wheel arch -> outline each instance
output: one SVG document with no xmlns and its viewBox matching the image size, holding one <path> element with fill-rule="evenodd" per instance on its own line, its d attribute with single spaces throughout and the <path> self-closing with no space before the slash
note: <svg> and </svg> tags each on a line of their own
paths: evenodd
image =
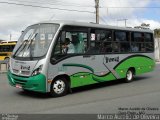
<svg viewBox="0 0 160 120">
<path fill-rule="evenodd" d="M 7 56 L 3 58 L 5 59 L 3 60 L 9 59 L 11 57 Z"/>
<path fill-rule="evenodd" d="M 65 78 L 69 84 L 69 90 L 71 87 L 71 80 L 69 75 L 65 74 L 61 74 L 56 76 L 53 78 L 51 85 L 52 84 L 54 80 L 61 78 Z"/>
<path fill-rule="evenodd" d="M 62 75 L 58 75 L 54 77 L 51 83 L 50 88 L 50 95 L 53 97 L 60 97 L 65 95 L 70 92 L 71 89 L 70 84 L 71 86 L 70 82 L 70 78 L 69 75 L 65 74 L 60 74 Z M 66 84 L 67 84 L 65 88 L 67 88 L 60 94 L 55 93 L 54 89 L 53 91 L 53 85 L 56 80 L 60 79 L 64 81 L 64 79 Z"/>
<path fill-rule="evenodd" d="M 70 82 L 70 76 L 66 74 L 60 74 L 62 75 L 58 75 L 53 78 L 53 80 L 60 78 L 66 78 L 67 81 Z"/>
<path fill-rule="evenodd" d="M 134 76 L 135 74 L 136 76 L 136 69 L 134 67 L 130 67 L 129 69 L 128 67 L 128 70 L 132 70 Z"/>
</svg>

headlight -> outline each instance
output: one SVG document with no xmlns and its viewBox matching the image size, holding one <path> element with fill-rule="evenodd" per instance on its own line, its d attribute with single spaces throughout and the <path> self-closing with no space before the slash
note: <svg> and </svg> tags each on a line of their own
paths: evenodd
<svg viewBox="0 0 160 120">
<path fill-rule="evenodd" d="M 43 65 L 41 65 L 33 71 L 32 76 L 34 76 L 39 74 L 43 71 L 42 70 Z"/>
</svg>

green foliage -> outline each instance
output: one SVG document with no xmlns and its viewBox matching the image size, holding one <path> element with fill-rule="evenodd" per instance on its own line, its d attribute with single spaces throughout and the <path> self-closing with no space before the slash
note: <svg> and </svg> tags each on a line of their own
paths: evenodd
<svg viewBox="0 0 160 120">
<path fill-rule="evenodd" d="M 156 38 L 160 38 L 160 28 L 158 29 L 154 29 L 154 35 Z"/>
<path fill-rule="evenodd" d="M 134 28 L 143 29 L 149 29 L 150 28 L 150 24 L 143 23 L 139 26 L 135 26 Z"/>
</svg>

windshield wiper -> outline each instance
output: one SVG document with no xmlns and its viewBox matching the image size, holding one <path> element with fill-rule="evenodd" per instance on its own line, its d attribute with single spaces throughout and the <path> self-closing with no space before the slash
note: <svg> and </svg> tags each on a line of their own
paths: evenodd
<svg viewBox="0 0 160 120">
<path fill-rule="evenodd" d="M 33 41 L 37 35 L 39 33 L 36 33 L 34 37 L 31 39 L 29 40 L 31 41 L 27 41 L 30 43 L 27 48 L 28 50 L 31 45 Z"/>
<path fill-rule="evenodd" d="M 23 50 L 29 41 L 28 39 L 30 39 L 33 34 L 31 33 L 27 39 L 23 41 L 21 45 L 19 47 L 15 52 L 13 56 L 14 57 L 15 57 L 17 53 L 20 49 L 22 47 L 23 45 L 23 47 L 19 53 Z"/>
<path fill-rule="evenodd" d="M 36 37 L 38 34 L 37 32 L 32 39 L 30 39 L 29 43 L 31 43 L 29 44 L 27 50 L 30 48 L 30 58 L 32 60 L 33 57 L 32 57 L 32 50 L 31 50 L 32 47 L 31 46 L 33 41 Z M 30 48 L 31 47 L 31 48 Z"/>
<path fill-rule="evenodd" d="M 15 57 L 18 51 L 20 53 L 23 50 L 28 42 L 28 40 L 24 40 L 18 49 L 16 50 L 15 54 L 12 56 Z M 20 49 L 23 46 L 23 48 L 21 50 Z M 19 51 L 20 50 L 20 51 Z"/>
</svg>

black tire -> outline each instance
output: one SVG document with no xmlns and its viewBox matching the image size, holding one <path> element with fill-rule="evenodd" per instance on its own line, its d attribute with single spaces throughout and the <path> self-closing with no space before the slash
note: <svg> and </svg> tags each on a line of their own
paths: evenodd
<svg viewBox="0 0 160 120">
<path fill-rule="evenodd" d="M 58 78 L 52 81 L 50 91 L 51 89 L 50 94 L 53 98 L 54 97 L 60 97 L 66 95 L 69 89 L 69 82 L 64 78 Z"/>
<path fill-rule="evenodd" d="M 133 70 L 129 69 L 126 73 L 126 75 L 125 82 L 128 83 L 133 81 L 134 74 Z"/>
</svg>

